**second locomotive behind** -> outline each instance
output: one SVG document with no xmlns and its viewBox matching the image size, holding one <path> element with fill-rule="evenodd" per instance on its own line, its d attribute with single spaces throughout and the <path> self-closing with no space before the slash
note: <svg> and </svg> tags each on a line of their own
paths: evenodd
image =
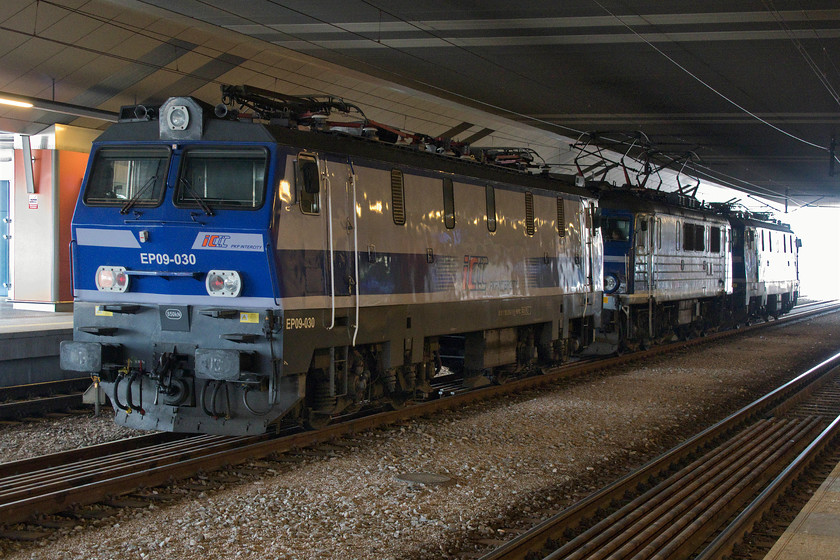
<svg viewBox="0 0 840 560">
<path fill-rule="evenodd" d="M 798 300 L 798 249 L 801 245 L 788 226 L 769 219 L 766 215 L 735 212 L 725 205 L 704 205 L 694 198 L 678 194 L 640 189 L 606 187 L 599 196 L 604 232 L 604 294 L 603 329 L 608 339 L 618 345 L 633 348 L 678 337 L 683 338 L 789 312 Z"/>
</svg>

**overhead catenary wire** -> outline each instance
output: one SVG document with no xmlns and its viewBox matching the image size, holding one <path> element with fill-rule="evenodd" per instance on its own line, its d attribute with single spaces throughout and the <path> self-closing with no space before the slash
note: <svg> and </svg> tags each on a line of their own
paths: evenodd
<svg viewBox="0 0 840 560">
<path fill-rule="evenodd" d="M 836 103 L 840 106 L 840 94 L 829 80 L 827 76 L 822 70 L 801 42 L 795 35 L 785 21 L 782 15 L 775 6 L 773 0 L 764 0 L 765 7 L 777 22 L 782 30 L 787 34 L 789 39 L 816 77 Z M 812 29 L 816 38 L 819 38 L 815 30 Z"/>
<path fill-rule="evenodd" d="M 605 12 L 614 18 L 639 39 L 682 71 L 696 81 L 728 103 L 757 121 L 798 142 L 826 152 L 830 151 L 828 147 L 820 145 L 795 135 L 769 122 L 735 101 L 704 80 L 656 46 L 649 40 L 639 33 L 619 16 L 611 11 L 598 0 L 591 0 Z M 840 161 L 835 155 L 835 160 Z"/>
<path fill-rule="evenodd" d="M 780 196 L 777 192 L 745 180 L 699 164 L 695 166 L 695 173 L 722 186 L 731 188 L 745 193 L 768 198 L 777 198 Z M 799 205 L 804 203 L 804 202 L 788 194 L 787 197 L 789 201 Z"/>
</svg>

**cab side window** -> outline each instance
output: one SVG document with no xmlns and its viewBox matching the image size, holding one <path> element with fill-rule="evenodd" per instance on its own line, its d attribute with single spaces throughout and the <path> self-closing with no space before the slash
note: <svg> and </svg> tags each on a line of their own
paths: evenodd
<svg viewBox="0 0 840 560">
<path fill-rule="evenodd" d="M 721 252 L 721 228 L 712 226 L 710 230 L 710 253 L 717 254 Z"/>
<path fill-rule="evenodd" d="M 443 181 L 443 195 L 444 217 L 444 224 L 447 229 L 453 229 L 455 226 L 454 190 L 452 178 L 445 178 Z"/>
<path fill-rule="evenodd" d="M 306 214 L 320 214 L 320 177 L 317 157 L 313 154 L 302 153 L 298 155 L 295 177 L 296 181 L 296 189 L 301 211 Z"/>
<path fill-rule="evenodd" d="M 705 251 L 705 227 L 701 225 L 689 223 L 685 223 L 683 227 L 683 249 L 686 251 Z"/>
</svg>

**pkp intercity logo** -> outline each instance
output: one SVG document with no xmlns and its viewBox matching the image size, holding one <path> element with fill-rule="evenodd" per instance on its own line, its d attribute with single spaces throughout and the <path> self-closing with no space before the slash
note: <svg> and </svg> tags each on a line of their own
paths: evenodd
<svg viewBox="0 0 840 560">
<path fill-rule="evenodd" d="M 230 239 L 230 236 L 210 234 L 206 234 L 201 244 L 201 247 L 208 248 L 227 248 L 226 241 Z"/>
<path fill-rule="evenodd" d="M 264 248 L 263 238 L 261 234 L 241 233 L 199 232 L 194 241 L 192 248 L 194 250 L 213 250 L 236 251 L 257 251 L 262 252 Z"/>
<path fill-rule="evenodd" d="M 463 288 L 467 291 L 486 291 L 486 284 L 484 277 L 485 270 L 489 262 L 489 258 L 486 256 L 464 255 L 463 282 Z"/>
</svg>

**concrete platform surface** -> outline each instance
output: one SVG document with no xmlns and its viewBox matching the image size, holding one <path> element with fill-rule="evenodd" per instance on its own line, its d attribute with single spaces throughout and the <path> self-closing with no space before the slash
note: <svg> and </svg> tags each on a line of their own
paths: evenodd
<svg viewBox="0 0 840 560">
<path fill-rule="evenodd" d="M 821 486 L 766 556 L 764 560 L 840 560 L 840 465 L 839 463 L 830 476 Z"/>
<path fill-rule="evenodd" d="M 73 329 L 73 312 L 53 312 L 16 309 L 11 302 L 0 301 L 0 335 L 14 333 L 47 331 L 61 329 Z"/>
</svg>

